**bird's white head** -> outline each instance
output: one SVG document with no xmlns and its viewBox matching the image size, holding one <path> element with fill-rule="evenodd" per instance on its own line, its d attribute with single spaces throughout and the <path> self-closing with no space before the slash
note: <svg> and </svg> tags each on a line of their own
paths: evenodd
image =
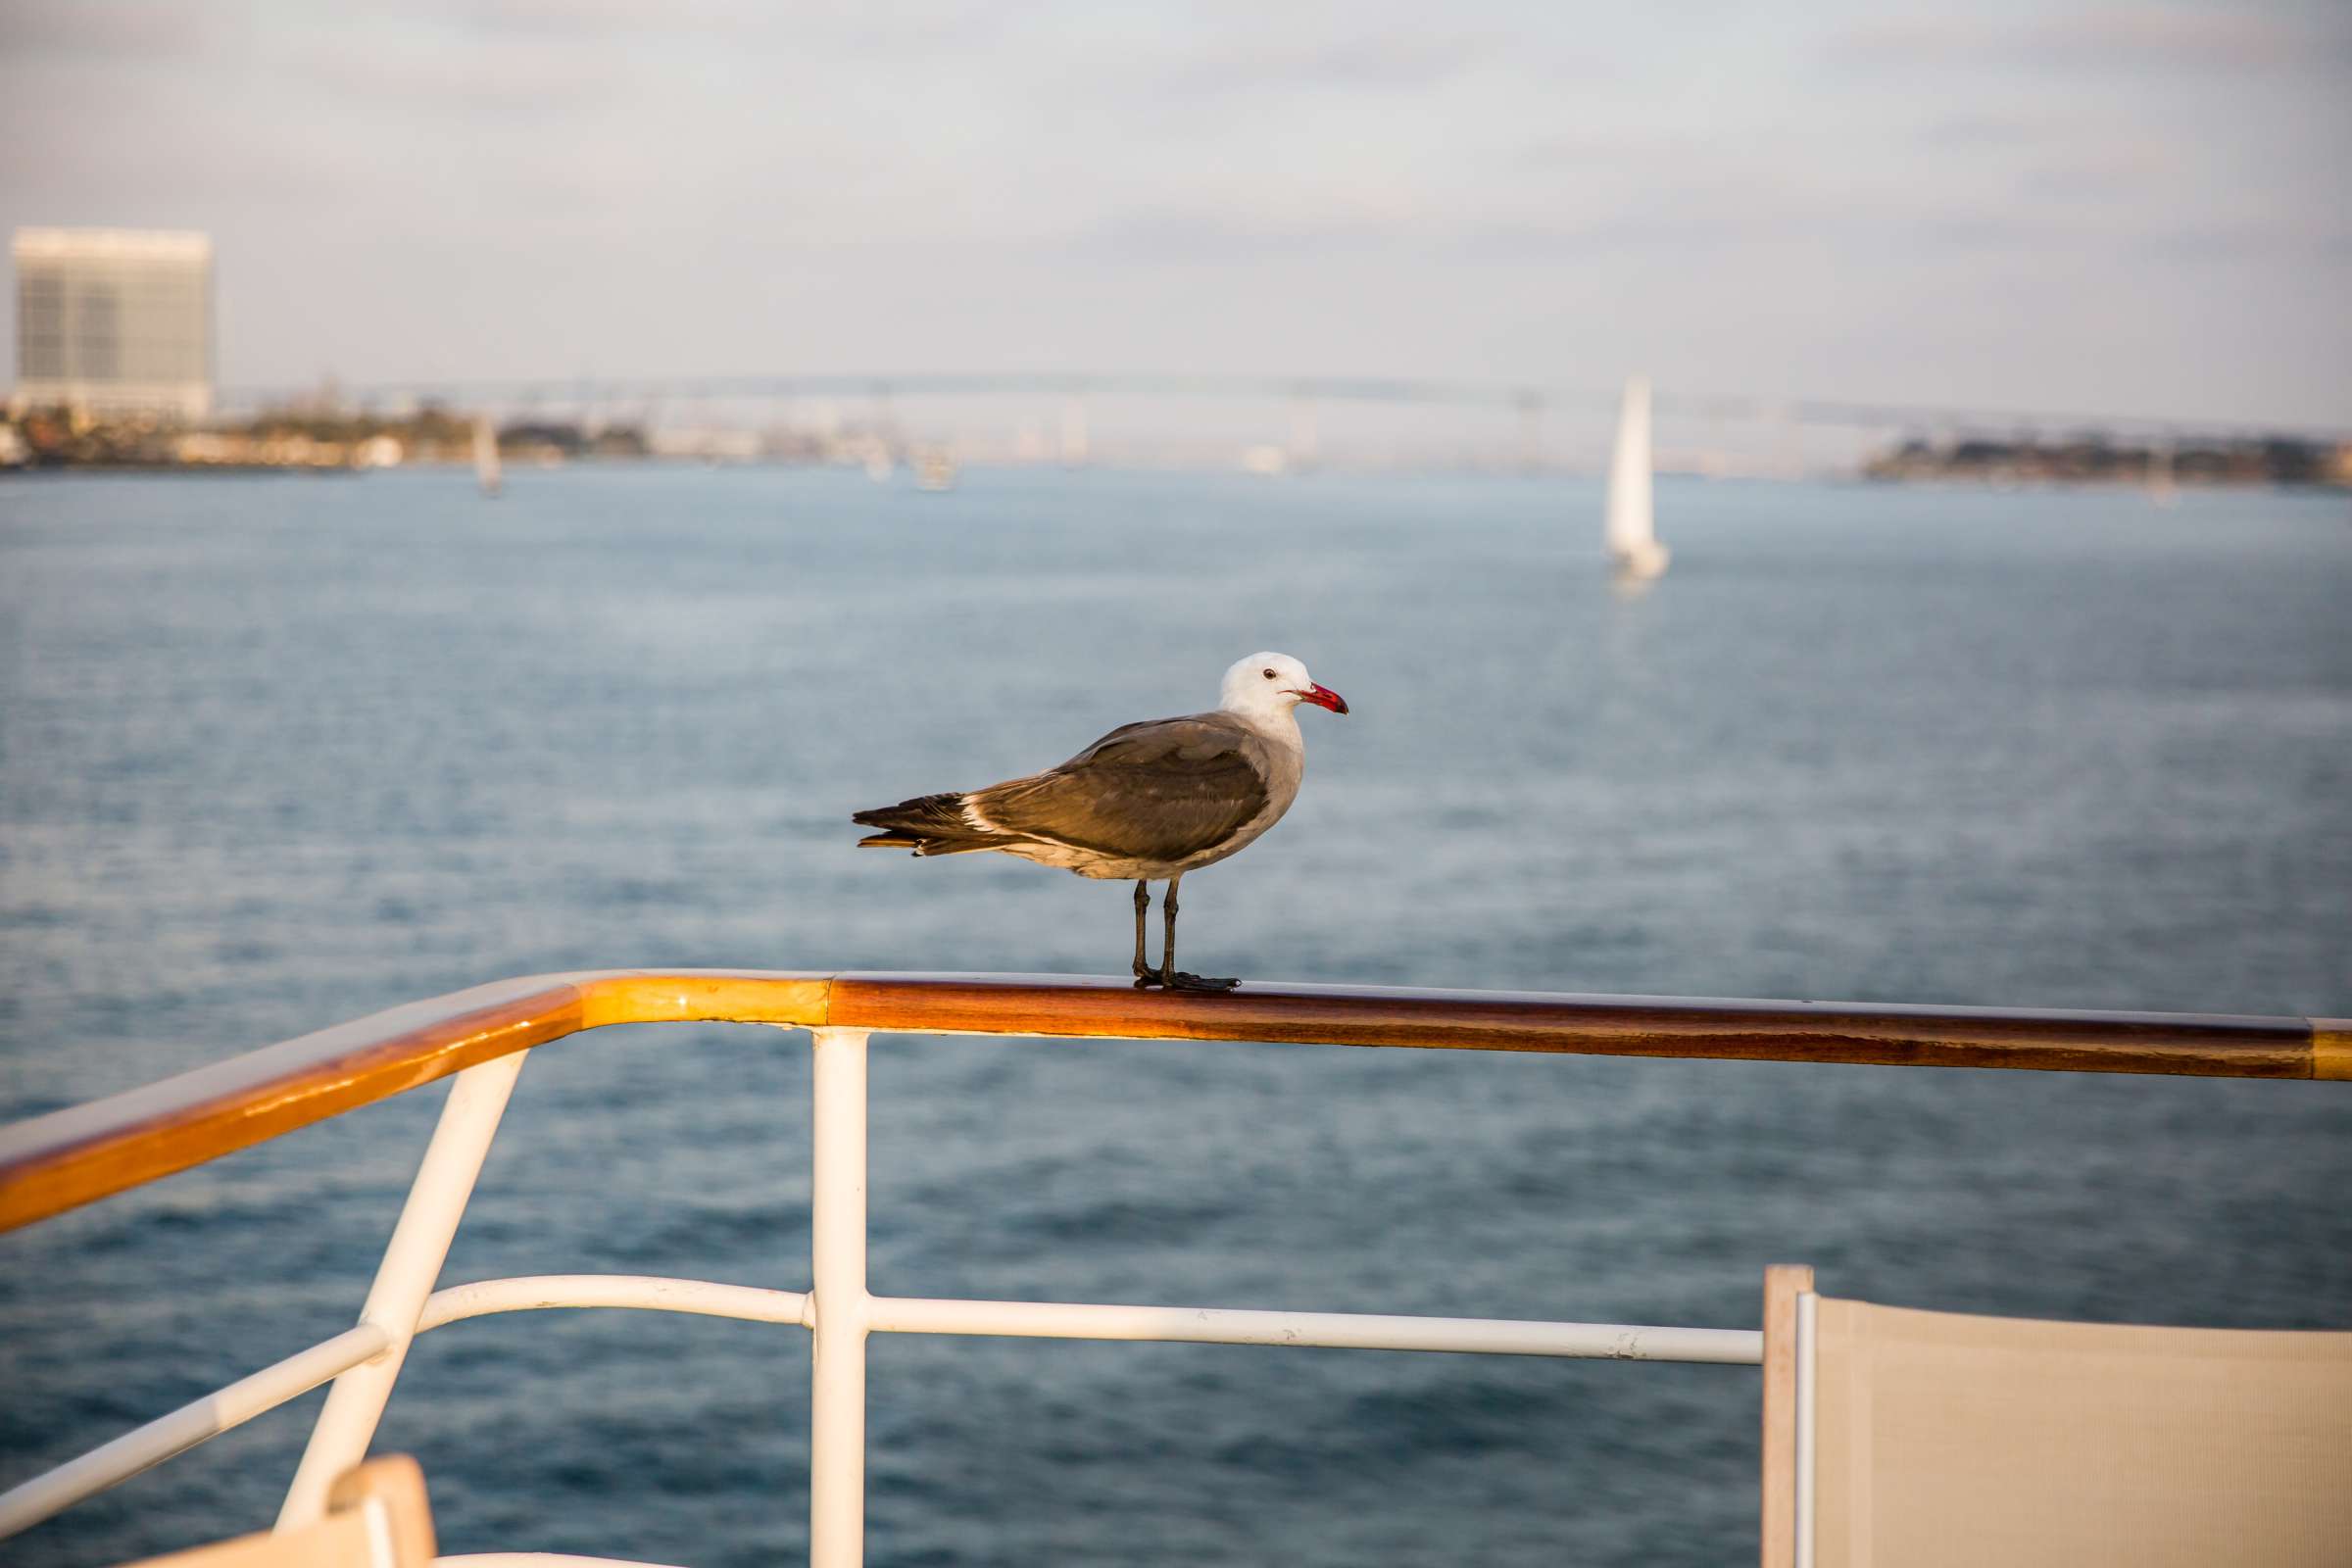
<svg viewBox="0 0 2352 1568">
<path fill-rule="evenodd" d="M 1309 703 L 1346 715 L 1349 709 L 1341 695 L 1313 682 L 1302 662 L 1288 655 L 1262 651 L 1237 662 L 1224 674 L 1220 699 L 1221 710 L 1247 717 L 1289 717 L 1299 702 Z"/>
</svg>

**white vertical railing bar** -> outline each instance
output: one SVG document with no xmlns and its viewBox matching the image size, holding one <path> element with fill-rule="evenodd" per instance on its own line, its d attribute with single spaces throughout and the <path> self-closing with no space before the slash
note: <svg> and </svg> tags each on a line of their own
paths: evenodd
<svg viewBox="0 0 2352 1568">
<path fill-rule="evenodd" d="M 364 1323 L 189 1403 L 0 1494 L 0 1540 L 9 1537 L 306 1393 L 380 1351 L 389 1344 L 387 1334 Z"/>
<path fill-rule="evenodd" d="M 276 1522 L 279 1532 L 304 1527 L 324 1517 L 331 1482 L 365 1456 L 527 1053 L 519 1051 L 466 1069 L 457 1076 L 361 1313 L 360 1323 L 383 1329 L 389 1341 L 380 1354 L 338 1377 L 321 1411 Z"/>
<path fill-rule="evenodd" d="M 1797 1297 L 1796 1372 L 1796 1446 L 1795 1568 L 1813 1568 L 1815 1557 L 1816 1425 L 1816 1323 L 1818 1296 L 1808 1291 Z"/>
<path fill-rule="evenodd" d="M 860 1030 L 813 1030 L 812 1312 L 813 1346 L 810 1464 L 810 1568 L 859 1568 L 862 1562 L 864 1487 L 865 1357 L 869 1303 L 866 1291 L 867 1200 L 867 1033 Z"/>
</svg>

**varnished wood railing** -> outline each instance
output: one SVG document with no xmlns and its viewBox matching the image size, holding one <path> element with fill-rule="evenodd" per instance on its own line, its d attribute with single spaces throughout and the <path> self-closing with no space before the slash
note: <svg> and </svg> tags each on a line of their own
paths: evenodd
<svg viewBox="0 0 2352 1568">
<path fill-rule="evenodd" d="M 0 1129 L 0 1229 L 16 1228 L 506 1054 L 602 1025 L 661 1021 L 725 1021 L 893 1032 L 1263 1042 L 2301 1079 L 2352 1079 L 2352 1020 L 1909 1006 L 1251 984 L 1226 997 L 1139 991 L 1123 980 L 1061 976 L 618 970 L 510 980 L 394 1008 L 104 1100 Z"/>
</svg>

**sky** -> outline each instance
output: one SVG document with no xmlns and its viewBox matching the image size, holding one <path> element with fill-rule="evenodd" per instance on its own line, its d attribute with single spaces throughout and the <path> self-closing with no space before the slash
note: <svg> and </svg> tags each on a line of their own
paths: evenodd
<svg viewBox="0 0 2352 1568">
<path fill-rule="evenodd" d="M 232 386 L 444 379 L 939 370 L 1402 375 L 1600 389 L 1643 370 L 1664 390 L 2352 425 L 2352 4 L 1015 4 L 966 0 L 759 5 L 704 0 L 0 1 L 0 223 L 203 228 L 217 240 L 220 380 Z"/>
</svg>

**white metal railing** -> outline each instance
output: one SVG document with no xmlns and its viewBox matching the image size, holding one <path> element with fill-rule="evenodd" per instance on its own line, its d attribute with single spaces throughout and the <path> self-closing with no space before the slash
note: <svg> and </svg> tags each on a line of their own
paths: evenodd
<svg viewBox="0 0 2352 1568">
<path fill-rule="evenodd" d="M 459 1072 L 355 1327 L 264 1369 L 0 1494 L 0 1537 L 8 1536 L 334 1379 L 276 1522 L 282 1531 L 321 1517 L 330 1481 L 365 1456 L 414 1336 L 479 1315 L 558 1307 L 612 1307 L 693 1313 L 811 1329 L 810 1560 L 814 1568 L 854 1568 L 862 1561 L 866 1337 L 879 1332 L 1345 1348 L 1742 1364 L 1762 1361 L 1760 1331 L 1182 1307 L 873 1297 L 866 1282 L 867 1030 L 814 1028 L 811 1290 L 803 1293 L 643 1276 L 568 1275 L 493 1280 L 433 1289 L 527 1052 L 492 1058 Z M 618 1560 L 498 1552 L 441 1559 L 475 1567 Z"/>
</svg>

